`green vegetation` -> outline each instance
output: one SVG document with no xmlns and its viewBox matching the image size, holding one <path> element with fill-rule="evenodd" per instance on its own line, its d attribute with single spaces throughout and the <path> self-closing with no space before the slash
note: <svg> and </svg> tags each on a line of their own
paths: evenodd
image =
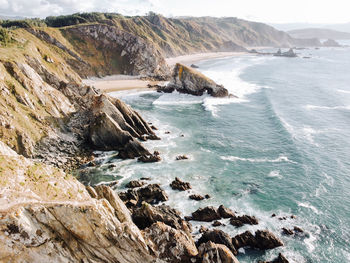
<svg viewBox="0 0 350 263">
<path fill-rule="evenodd" d="M 42 20 L 38 18 L 33 18 L 35 19 L 14 20 L 6 20 L 0 21 L 0 25 L 5 28 L 23 28 L 38 27 L 42 27 L 46 26 L 45 22 Z"/>
<path fill-rule="evenodd" d="M 10 35 L 9 30 L 0 27 L 0 45 L 3 46 L 7 46 L 11 41 L 12 43 L 12 39 Z"/>
<path fill-rule="evenodd" d="M 91 13 L 77 13 L 70 15 L 60 16 L 54 17 L 52 16 L 48 17 L 44 20 L 47 26 L 54 27 L 62 27 L 76 25 L 85 23 L 100 22 L 102 23 L 106 20 L 111 20 L 118 17 L 122 16 L 116 13 L 103 13 L 93 12 Z"/>
</svg>

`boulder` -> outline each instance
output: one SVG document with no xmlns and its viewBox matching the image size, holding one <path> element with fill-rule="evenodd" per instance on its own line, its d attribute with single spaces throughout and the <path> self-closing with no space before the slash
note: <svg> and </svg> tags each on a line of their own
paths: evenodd
<svg viewBox="0 0 350 263">
<path fill-rule="evenodd" d="M 227 90 L 221 85 L 216 84 L 214 81 L 208 78 L 201 73 L 191 68 L 181 64 L 177 63 L 174 68 L 172 77 L 169 83 L 165 89 L 160 89 L 161 91 L 168 92 L 172 92 L 174 89 L 181 93 L 187 93 L 192 95 L 201 96 L 206 92 L 214 97 L 227 97 L 229 94 Z"/>
<path fill-rule="evenodd" d="M 230 219 L 230 224 L 237 227 L 240 227 L 246 224 L 252 225 L 256 225 L 258 224 L 258 220 L 253 216 L 245 215 L 241 216 L 235 216 Z"/>
<path fill-rule="evenodd" d="M 274 234 L 267 230 L 258 230 L 255 232 L 255 236 L 249 231 L 247 231 L 232 238 L 232 243 L 236 249 L 238 249 L 242 247 L 249 247 L 262 250 L 272 249 L 283 245 L 282 241 L 275 236 Z"/>
<path fill-rule="evenodd" d="M 143 202 L 141 207 L 134 209 L 132 216 L 133 221 L 140 229 L 144 229 L 148 227 L 157 222 L 162 222 L 171 227 L 176 229 L 181 230 L 190 235 L 191 231 L 191 225 L 181 217 L 181 213 L 175 209 L 172 208 L 166 205 L 154 206 L 150 205 L 147 203 Z"/>
<path fill-rule="evenodd" d="M 181 180 L 177 177 L 175 179 L 170 185 L 173 190 L 185 191 L 190 189 L 192 188 L 189 182 L 185 182 Z"/>
<path fill-rule="evenodd" d="M 190 159 L 185 155 L 180 155 L 176 157 L 176 159 L 177 161 L 182 160 Z"/>
<path fill-rule="evenodd" d="M 134 180 L 130 181 L 129 183 L 127 183 L 125 187 L 130 188 L 137 188 L 145 185 L 146 183 L 146 182 L 139 180 Z"/>
<path fill-rule="evenodd" d="M 276 258 L 272 261 L 260 261 L 257 263 L 289 263 L 289 261 L 282 255 L 284 254 L 279 253 L 278 257 Z"/>
<path fill-rule="evenodd" d="M 235 216 L 234 212 L 230 209 L 225 207 L 226 206 L 220 205 L 218 209 L 218 211 L 221 217 L 224 218 L 228 218 L 235 217 Z"/>
<path fill-rule="evenodd" d="M 188 197 L 193 200 L 200 201 L 206 199 L 201 195 L 197 194 L 193 194 Z"/>
<path fill-rule="evenodd" d="M 213 242 L 213 243 L 225 245 L 234 255 L 237 255 L 237 251 L 233 244 L 232 245 L 232 240 L 230 236 L 221 230 L 213 229 L 215 230 L 211 230 L 204 232 L 197 242 L 197 246 L 199 246 L 204 243 L 206 243 L 209 241 Z"/>
<path fill-rule="evenodd" d="M 197 259 L 198 257 L 199 262 L 206 263 L 239 263 L 239 262 L 232 252 L 224 245 L 220 244 L 216 244 L 210 241 L 209 242 L 201 244 L 198 249 L 198 254 Z"/>
<path fill-rule="evenodd" d="M 143 155 L 140 157 L 138 159 L 139 162 L 148 163 L 152 163 L 161 161 L 161 157 L 157 154 L 153 153 L 155 154 Z"/>
<path fill-rule="evenodd" d="M 144 230 L 143 234 L 149 247 L 152 249 L 157 258 L 162 259 L 167 262 L 177 263 L 186 262 L 191 262 L 191 259 L 197 256 L 198 252 L 193 239 L 184 232 L 180 230 L 175 229 L 167 225 L 162 222 L 157 222 L 150 227 Z"/>
<path fill-rule="evenodd" d="M 281 246 L 283 246 L 283 244 L 281 240 L 274 235 L 274 234 L 267 230 L 257 230 L 255 233 L 256 247 L 262 250 L 271 249 Z"/>
<path fill-rule="evenodd" d="M 216 220 L 212 223 L 212 226 L 217 227 L 223 225 L 220 221 Z"/>
<path fill-rule="evenodd" d="M 209 207 L 200 208 L 194 212 L 192 214 L 192 220 L 199 221 L 210 222 L 212 221 L 221 219 L 221 217 L 217 209 L 211 206 L 207 206 Z"/>
<path fill-rule="evenodd" d="M 136 189 L 130 189 L 126 192 L 119 193 L 119 197 L 126 203 L 132 200 L 136 201 L 137 205 L 141 205 L 143 201 L 144 201 L 150 204 L 158 204 L 159 202 L 166 201 L 168 200 L 168 196 L 165 191 L 161 188 L 159 184 L 149 184 L 149 185 Z"/>
</svg>

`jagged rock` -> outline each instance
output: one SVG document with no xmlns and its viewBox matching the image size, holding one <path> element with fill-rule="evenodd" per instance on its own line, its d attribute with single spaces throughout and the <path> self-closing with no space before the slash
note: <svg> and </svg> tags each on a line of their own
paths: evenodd
<svg viewBox="0 0 350 263">
<path fill-rule="evenodd" d="M 135 188 L 143 186 L 147 183 L 146 182 L 138 180 L 132 180 L 134 181 L 129 181 L 131 182 L 127 183 L 125 187 L 130 188 Z"/>
<path fill-rule="evenodd" d="M 223 225 L 220 221 L 216 220 L 212 223 L 212 226 L 217 227 Z"/>
<path fill-rule="evenodd" d="M 116 150 L 120 151 L 118 156 L 124 159 L 129 158 L 133 158 L 144 155 L 150 155 L 150 153 L 126 131 L 122 130 L 120 126 L 107 114 L 104 112 L 100 112 L 95 118 L 94 123 L 90 127 L 90 141 L 95 149 L 108 151 L 109 150 Z"/>
<path fill-rule="evenodd" d="M 79 69 L 81 62 L 78 66 L 79 73 L 84 76 L 95 75 L 97 71 L 102 75 L 124 74 L 133 75 L 141 75 L 164 80 L 170 75 L 168 67 L 162 54 L 151 42 L 140 37 L 134 34 L 129 33 L 114 26 L 103 23 L 103 24 L 80 25 L 73 27 L 67 27 L 62 29 L 64 33 L 69 39 L 73 38 L 83 39 L 83 44 L 75 45 L 75 50 L 80 53 L 83 59 L 89 64 L 87 68 Z M 93 43 L 93 50 L 99 55 L 92 57 L 85 53 L 86 48 L 92 49 L 87 43 Z M 98 59 L 98 65 L 92 63 Z M 75 67 L 75 62 L 70 64 Z"/>
<path fill-rule="evenodd" d="M 119 193 L 119 197 L 125 202 L 127 202 L 131 200 L 135 200 L 140 206 L 143 201 L 144 201 L 150 204 L 156 204 L 163 201 L 167 201 L 168 200 L 168 196 L 165 191 L 161 188 L 159 184 L 149 184 L 149 185 L 136 189 L 130 189 L 126 192 L 122 193 Z"/>
<path fill-rule="evenodd" d="M 297 55 L 291 47 L 287 52 L 282 52 L 280 48 L 275 54 L 272 55 L 279 57 L 297 57 Z"/>
<path fill-rule="evenodd" d="M 293 230 L 285 228 L 282 228 L 282 234 L 287 235 L 293 235 L 294 234 Z"/>
<path fill-rule="evenodd" d="M 199 252 L 197 257 L 200 262 L 205 263 L 239 263 L 239 262 L 232 252 L 229 250 L 227 246 L 220 244 L 216 244 L 210 241 L 205 243 L 204 243 L 199 246 L 198 251 Z"/>
<path fill-rule="evenodd" d="M 189 182 L 184 182 L 177 177 L 175 179 L 170 185 L 173 190 L 185 191 L 190 189 L 192 188 Z"/>
<path fill-rule="evenodd" d="M 185 155 L 180 155 L 176 157 L 177 162 L 179 160 L 183 160 L 190 159 Z"/>
<path fill-rule="evenodd" d="M 191 230 L 191 225 L 186 221 L 182 219 L 180 212 L 166 205 L 153 206 L 143 201 L 141 207 L 134 209 L 132 214 L 132 218 L 134 222 L 140 229 L 144 229 L 151 226 L 154 223 L 158 222 L 162 222 L 178 230 L 182 230 L 183 231 L 190 236 Z"/>
<path fill-rule="evenodd" d="M 234 212 L 230 209 L 225 207 L 226 206 L 220 205 L 218 209 L 218 212 L 222 218 L 228 218 L 235 217 L 235 216 Z"/>
<path fill-rule="evenodd" d="M 237 235 L 233 238 L 232 239 L 232 243 L 237 250 L 240 248 L 245 247 L 249 247 L 254 248 L 256 247 L 256 243 L 255 236 L 249 231 L 245 231 L 244 233 Z"/>
<path fill-rule="evenodd" d="M 225 97 L 229 95 L 228 91 L 222 86 L 217 84 L 212 80 L 208 78 L 199 72 L 195 70 L 181 64 L 177 63 L 174 68 L 172 77 L 170 82 L 167 86 L 163 91 L 165 92 L 169 92 L 173 90 L 177 90 L 178 92 L 191 94 L 192 95 L 201 96 L 205 92 L 215 97 Z"/>
<path fill-rule="evenodd" d="M 155 154 L 143 155 L 137 159 L 139 160 L 137 161 L 147 163 L 157 162 L 161 161 L 161 156 L 160 158 L 159 154 L 153 153 Z"/>
<path fill-rule="evenodd" d="M 267 230 L 258 230 L 255 232 L 255 236 L 249 231 L 247 231 L 232 238 L 232 242 L 236 249 L 243 247 L 249 246 L 249 247 L 263 250 L 272 249 L 283 245 L 282 241 L 269 231 Z"/>
<path fill-rule="evenodd" d="M 253 216 L 245 215 L 241 216 L 235 216 L 230 219 L 230 224 L 237 227 L 240 227 L 246 224 L 252 225 L 256 225 L 258 224 L 258 220 Z"/>
<path fill-rule="evenodd" d="M 217 209 L 211 206 L 210 206 L 203 208 L 199 208 L 199 209 L 192 213 L 192 220 L 199 221 L 211 222 L 212 221 L 221 219 L 221 217 Z"/>
<path fill-rule="evenodd" d="M 234 255 L 237 255 L 237 251 L 233 244 L 230 236 L 221 230 L 213 229 L 215 230 L 211 230 L 204 232 L 197 242 L 197 246 L 201 246 L 200 245 L 209 241 L 213 242 L 213 243 L 225 245 Z"/>
<path fill-rule="evenodd" d="M 150 227 L 144 230 L 144 237 L 148 242 L 150 247 L 154 252 L 157 257 L 166 261 L 167 262 L 179 263 L 184 262 L 191 262 L 191 258 L 196 257 L 198 252 L 193 239 L 184 232 L 180 230 L 175 229 L 161 222 L 157 222 Z"/>
<path fill-rule="evenodd" d="M 293 229 L 295 233 L 304 233 L 304 230 L 299 227 L 295 226 L 294 227 Z"/>
<path fill-rule="evenodd" d="M 260 261 L 257 263 L 289 263 L 289 261 L 282 255 L 284 254 L 279 253 L 278 257 L 276 258 L 272 261 Z"/>
<path fill-rule="evenodd" d="M 208 229 L 208 228 L 202 225 L 201 224 L 199 231 L 199 233 L 203 233 L 209 230 Z"/>
<path fill-rule="evenodd" d="M 193 200 L 200 201 L 206 199 L 201 195 L 197 194 L 193 194 L 188 197 Z"/>
<path fill-rule="evenodd" d="M 191 68 L 196 68 L 196 69 L 200 67 L 194 64 L 191 64 Z"/>
<path fill-rule="evenodd" d="M 255 233 L 256 247 L 262 250 L 271 249 L 281 246 L 283 246 L 283 244 L 281 240 L 279 239 L 273 234 L 267 230 L 257 230 Z"/>
</svg>

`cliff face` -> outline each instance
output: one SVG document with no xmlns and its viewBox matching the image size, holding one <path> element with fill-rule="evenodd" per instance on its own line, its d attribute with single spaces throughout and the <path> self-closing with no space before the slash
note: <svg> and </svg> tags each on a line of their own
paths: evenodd
<svg viewBox="0 0 350 263">
<path fill-rule="evenodd" d="M 119 263 L 157 262 L 156 258 L 151 254 L 141 232 L 133 223 L 128 210 L 118 196 L 110 189 L 106 187 L 97 187 L 93 192 L 95 196 L 91 197 L 83 185 L 70 175 L 50 166 L 40 163 L 36 163 L 18 155 L 0 141 L 0 158 L 3 171 L 1 172 L 0 223 L 0 262 L 121 262 Z"/>
<path fill-rule="evenodd" d="M 64 38 L 54 31 L 51 35 L 43 31 L 30 32 L 20 29 L 12 32 L 13 42 L 5 47 L 0 47 L 0 93 L 0 129 L 1 141 L 21 155 L 38 158 L 61 167 L 65 167 L 79 163 L 79 155 L 88 156 L 90 151 L 95 149 L 120 151 L 122 158 L 133 158 L 150 154 L 141 144 L 138 139 L 146 140 L 155 138 L 153 131 L 139 114 L 121 101 L 100 93 L 92 87 L 82 85 L 80 76 L 65 62 L 74 59 L 84 61 L 70 49 L 69 44 L 64 42 Z M 109 122 L 97 122 L 102 114 Z M 116 140 L 114 144 L 107 141 L 112 137 Z"/>
</svg>

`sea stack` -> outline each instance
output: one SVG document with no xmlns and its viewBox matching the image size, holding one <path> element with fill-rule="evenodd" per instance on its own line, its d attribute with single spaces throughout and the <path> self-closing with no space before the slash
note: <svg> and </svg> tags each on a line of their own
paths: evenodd
<svg viewBox="0 0 350 263">
<path fill-rule="evenodd" d="M 221 85 L 219 85 L 212 80 L 201 73 L 197 71 L 192 68 L 186 66 L 179 63 L 177 63 L 174 68 L 172 76 L 170 81 L 168 85 L 159 91 L 171 93 L 175 90 L 181 93 L 185 93 L 197 96 L 201 96 L 206 92 L 214 97 L 224 97 L 229 96 L 228 90 Z"/>
</svg>

